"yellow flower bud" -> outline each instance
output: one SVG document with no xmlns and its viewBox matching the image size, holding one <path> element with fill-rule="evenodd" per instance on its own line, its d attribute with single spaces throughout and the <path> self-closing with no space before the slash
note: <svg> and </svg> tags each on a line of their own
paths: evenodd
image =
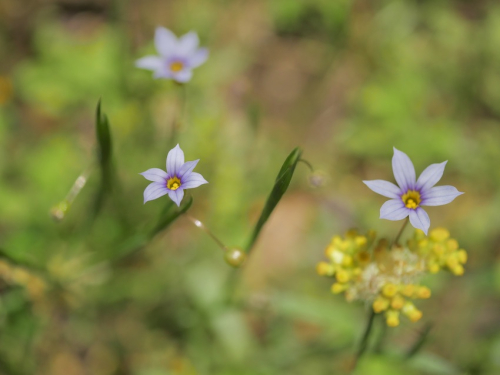
<svg viewBox="0 0 500 375">
<path fill-rule="evenodd" d="M 374 301 L 372 305 L 373 310 L 375 313 L 379 313 L 388 309 L 390 302 L 389 300 L 381 296 L 378 296 Z"/>
<path fill-rule="evenodd" d="M 421 311 L 420 310 L 416 310 L 408 314 L 409 319 L 413 322 L 415 322 L 421 319 L 423 315 Z"/>
<path fill-rule="evenodd" d="M 416 293 L 416 297 L 421 299 L 425 299 L 430 298 L 431 294 L 431 290 L 428 288 L 424 286 L 421 286 L 417 288 Z"/>
<path fill-rule="evenodd" d="M 465 250 L 461 249 L 457 252 L 457 257 L 458 261 L 462 264 L 464 264 L 466 263 L 468 259 L 467 252 Z"/>
<path fill-rule="evenodd" d="M 413 322 L 415 322 L 422 318 L 422 312 L 415 307 L 412 302 L 406 302 L 402 310 L 403 313 Z"/>
<path fill-rule="evenodd" d="M 418 247 L 421 248 L 425 248 L 427 247 L 429 243 L 428 239 L 425 238 L 418 241 Z"/>
<path fill-rule="evenodd" d="M 353 276 L 357 276 L 361 275 L 362 271 L 362 269 L 358 267 L 356 268 L 354 268 L 352 272 L 353 274 Z"/>
<path fill-rule="evenodd" d="M 447 243 L 446 241 L 446 246 L 449 251 L 455 251 L 457 250 L 459 246 L 457 240 L 453 239 L 448 239 Z"/>
<path fill-rule="evenodd" d="M 407 297 L 412 297 L 415 292 L 415 286 L 410 284 L 403 286 L 403 287 L 401 291 L 402 294 Z"/>
<path fill-rule="evenodd" d="M 334 283 L 331 287 L 331 292 L 335 294 L 339 294 L 346 290 L 348 286 L 347 284 Z"/>
<path fill-rule="evenodd" d="M 434 274 L 439 272 L 441 268 L 438 263 L 431 261 L 430 260 L 427 266 L 427 267 L 430 273 Z"/>
<path fill-rule="evenodd" d="M 353 262 L 353 258 L 351 256 L 347 255 L 346 254 L 343 258 L 342 263 L 343 266 L 348 267 L 352 266 Z"/>
<path fill-rule="evenodd" d="M 331 244 L 326 247 L 324 252 L 326 257 L 330 259 L 332 258 L 332 254 L 335 250 L 335 247 Z"/>
<path fill-rule="evenodd" d="M 445 247 L 443 245 L 439 244 L 435 244 L 432 249 L 435 254 L 439 256 L 440 255 L 442 255 L 445 251 Z"/>
<path fill-rule="evenodd" d="M 337 235 L 338 236 L 334 236 L 331 241 L 331 245 L 335 248 L 339 248 L 343 241 L 341 237 Z"/>
<path fill-rule="evenodd" d="M 458 264 L 453 268 L 451 270 L 452 273 L 457 276 L 462 276 L 464 273 L 464 267 L 462 265 Z"/>
<path fill-rule="evenodd" d="M 394 296 L 391 302 L 391 308 L 395 310 L 399 310 L 404 307 L 405 301 L 405 300 L 401 295 L 397 294 L 398 295 Z"/>
<path fill-rule="evenodd" d="M 399 311 L 389 310 L 386 313 L 386 321 L 387 325 L 391 327 L 395 327 L 399 325 L 400 324 L 399 317 Z"/>
<path fill-rule="evenodd" d="M 444 241 L 449 238 L 450 234 L 449 231 L 444 228 L 436 228 L 431 231 L 429 236 L 433 241 L 440 242 Z"/>
<path fill-rule="evenodd" d="M 458 260 L 454 253 L 453 255 L 449 255 L 446 259 L 446 264 L 450 269 L 456 267 L 454 266 L 458 265 Z"/>
<path fill-rule="evenodd" d="M 356 245 L 359 247 L 364 247 L 367 243 L 367 238 L 364 236 L 356 236 L 354 240 Z"/>
<path fill-rule="evenodd" d="M 391 298 L 398 292 L 398 288 L 396 285 L 389 283 L 387 284 L 385 284 L 382 289 L 382 294 L 386 297 Z"/>
<path fill-rule="evenodd" d="M 342 270 L 338 270 L 335 276 L 336 276 L 337 281 L 340 283 L 346 283 L 350 278 L 349 274 L 347 271 L 340 269 Z"/>
<path fill-rule="evenodd" d="M 323 276 L 333 276 L 334 272 L 335 272 L 334 268 L 331 264 L 324 262 L 319 262 L 316 267 L 316 272 L 317 270 L 318 275 Z"/>
</svg>

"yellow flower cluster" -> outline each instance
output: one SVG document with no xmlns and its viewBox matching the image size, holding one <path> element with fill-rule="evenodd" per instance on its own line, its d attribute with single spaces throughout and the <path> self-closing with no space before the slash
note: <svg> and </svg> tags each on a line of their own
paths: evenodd
<svg viewBox="0 0 500 375">
<path fill-rule="evenodd" d="M 467 253 L 464 249 L 460 249 L 457 241 L 450 237 L 449 231 L 443 228 L 436 228 L 430 232 L 428 238 L 421 230 L 416 230 L 414 237 L 408 243 L 410 249 L 426 259 L 426 267 L 430 273 L 436 273 L 443 269 L 448 270 L 458 276 L 463 275 L 464 271 L 463 265 L 467 262 Z"/>
<path fill-rule="evenodd" d="M 427 239 L 422 231 L 417 231 L 414 237 L 409 241 L 408 246 L 389 246 L 388 240 L 382 239 L 375 243 L 376 232 L 371 231 L 366 235 L 361 235 L 353 230 L 348 231 L 344 238 L 335 236 L 325 250 L 325 254 L 329 261 L 317 263 L 317 271 L 318 275 L 336 278 L 331 288 L 332 292 L 336 294 L 344 293 L 346 301 L 361 300 L 370 302 L 375 313 L 385 313 L 387 325 L 393 327 L 398 326 L 400 315 L 404 315 L 414 322 L 419 320 L 422 316 L 422 312 L 415 307 L 413 300 L 430 298 L 431 294 L 430 288 L 418 284 L 422 274 L 426 272 L 434 273 L 443 268 L 447 268 L 457 275 L 463 274 L 463 264 L 466 260 L 466 252 L 458 248 L 458 243 L 454 240 L 449 238 L 449 233 L 445 229 L 439 228 L 432 231 Z"/>
<path fill-rule="evenodd" d="M 27 270 L 21 267 L 15 266 L 0 258 L 0 280 L 10 285 L 19 285 L 24 287 L 33 301 L 38 301 L 44 296 L 46 288 L 46 284 L 43 279 L 31 273 Z"/>
</svg>

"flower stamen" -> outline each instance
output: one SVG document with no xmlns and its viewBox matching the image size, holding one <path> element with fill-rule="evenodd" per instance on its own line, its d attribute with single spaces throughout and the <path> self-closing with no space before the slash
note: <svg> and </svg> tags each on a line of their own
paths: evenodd
<svg viewBox="0 0 500 375">
<path fill-rule="evenodd" d="M 421 197 L 419 192 L 414 190 L 408 190 L 401 198 L 406 207 L 410 209 L 414 209 L 418 208 L 421 201 Z"/>
<path fill-rule="evenodd" d="M 175 176 L 167 180 L 167 188 L 174 191 L 178 189 L 181 185 L 181 182 L 178 177 Z"/>
<path fill-rule="evenodd" d="M 184 64 L 181 62 L 179 61 L 175 61 L 170 64 L 170 70 L 173 72 L 177 72 L 181 71 L 184 67 Z"/>
</svg>

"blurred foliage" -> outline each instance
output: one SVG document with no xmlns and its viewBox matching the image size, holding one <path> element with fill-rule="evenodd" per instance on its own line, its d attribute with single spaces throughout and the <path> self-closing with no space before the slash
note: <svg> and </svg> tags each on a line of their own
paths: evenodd
<svg viewBox="0 0 500 375">
<path fill-rule="evenodd" d="M 500 372 L 500 230 L 500 172 L 500 5 L 497 1 L 291 0 L 141 1 L 97 0 L 1 0 L 0 5 L 0 269 L 0 373 L 17 375 L 184 374 L 250 375 L 347 373 L 366 319 L 363 305 L 349 304 L 328 292 L 328 285 L 313 272 L 330 237 L 352 227 L 376 229 L 381 236 L 393 237 L 401 224 L 377 219 L 383 199 L 367 189 L 362 179 L 391 179 L 392 146 L 404 151 L 413 159 L 418 173 L 429 164 L 449 160 L 441 184 L 452 184 L 466 193 L 450 205 L 429 209 L 432 229 L 444 225 L 471 255 L 462 278 L 442 276 L 429 281 L 434 297 L 421 303 L 426 319 L 413 325 L 406 323 L 387 332 L 380 351 L 374 350 L 383 331 L 380 321 L 354 374 L 493 374 Z M 252 233 L 284 158 L 298 145 L 309 162 L 326 176 L 322 187 L 308 186 L 309 170 L 299 163 L 289 187 L 264 227 L 244 268 L 233 271 L 224 261 L 216 244 L 182 215 L 151 238 L 163 212 L 169 217 L 168 197 L 142 205 L 142 193 L 148 182 L 137 174 L 151 167 L 163 168 L 167 152 L 179 141 L 188 160 L 201 159 L 197 169 L 210 183 L 192 191 L 193 201 L 188 214 L 203 221 L 227 246 L 243 246 Z M 134 60 L 154 51 L 153 36 L 156 25 L 166 26 L 178 35 L 194 29 L 211 52 L 208 62 L 197 69 L 185 90 L 169 81 L 152 80 L 150 73 L 134 68 Z M 93 214 L 100 183 L 96 161 L 95 106 L 100 97 L 107 116 L 113 144 L 114 186 L 97 215 Z M 47 212 L 63 200 L 77 178 L 90 170 L 87 181 L 60 222 L 54 222 Z M 409 360 L 404 359 L 429 321 L 434 323 L 423 348 Z"/>
</svg>

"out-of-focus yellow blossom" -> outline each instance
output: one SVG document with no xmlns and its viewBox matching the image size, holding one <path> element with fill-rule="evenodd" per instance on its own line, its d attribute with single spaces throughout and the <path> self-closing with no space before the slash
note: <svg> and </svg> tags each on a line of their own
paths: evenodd
<svg viewBox="0 0 500 375">
<path fill-rule="evenodd" d="M 34 302 L 41 300 L 45 294 L 47 287 L 46 282 L 41 278 L 22 267 L 16 266 L 11 264 L 4 259 L 0 259 L 0 279 L 7 284 L 12 285 L 18 285 L 25 288 L 31 300 Z"/>
<path fill-rule="evenodd" d="M 332 284 L 331 291 L 335 294 L 344 293 L 347 301 L 361 300 L 370 302 L 375 313 L 384 313 L 387 325 L 393 327 L 398 326 L 400 322 L 400 316 L 405 315 L 412 323 L 422 318 L 422 312 L 415 307 L 413 300 L 430 298 L 432 292 L 428 287 L 418 284 L 423 273 L 435 273 L 442 269 L 448 270 L 456 275 L 460 275 L 464 273 L 463 265 L 467 259 L 467 254 L 464 249 L 460 249 L 456 240 L 449 238 L 449 232 L 441 227 L 430 232 L 427 238 L 422 231 L 418 230 L 406 246 L 394 245 L 389 247 L 389 242 L 383 238 L 375 242 L 376 235 L 374 230 L 363 236 L 352 230 L 348 231 L 344 238 L 336 235 L 324 251 L 329 262 L 320 262 L 317 266 L 317 273 L 322 276 L 332 277 L 336 281 Z"/>
<path fill-rule="evenodd" d="M 409 248 L 422 257 L 426 259 L 427 270 L 431 273 L 436 273 L 443 269 L 449 271 L 458 276 L 462 275 L 465 271 L 463 266 L 467 261 L 467 255 L 466 251 L 460 248 L 458 242 L 454 239 L 450 237 L 450 233 L 445 228 L 436 228 L 430 232 L 427 238 L 422 231 L 417 230 L 413 238 L 408 243 Z"/>
</svg>

